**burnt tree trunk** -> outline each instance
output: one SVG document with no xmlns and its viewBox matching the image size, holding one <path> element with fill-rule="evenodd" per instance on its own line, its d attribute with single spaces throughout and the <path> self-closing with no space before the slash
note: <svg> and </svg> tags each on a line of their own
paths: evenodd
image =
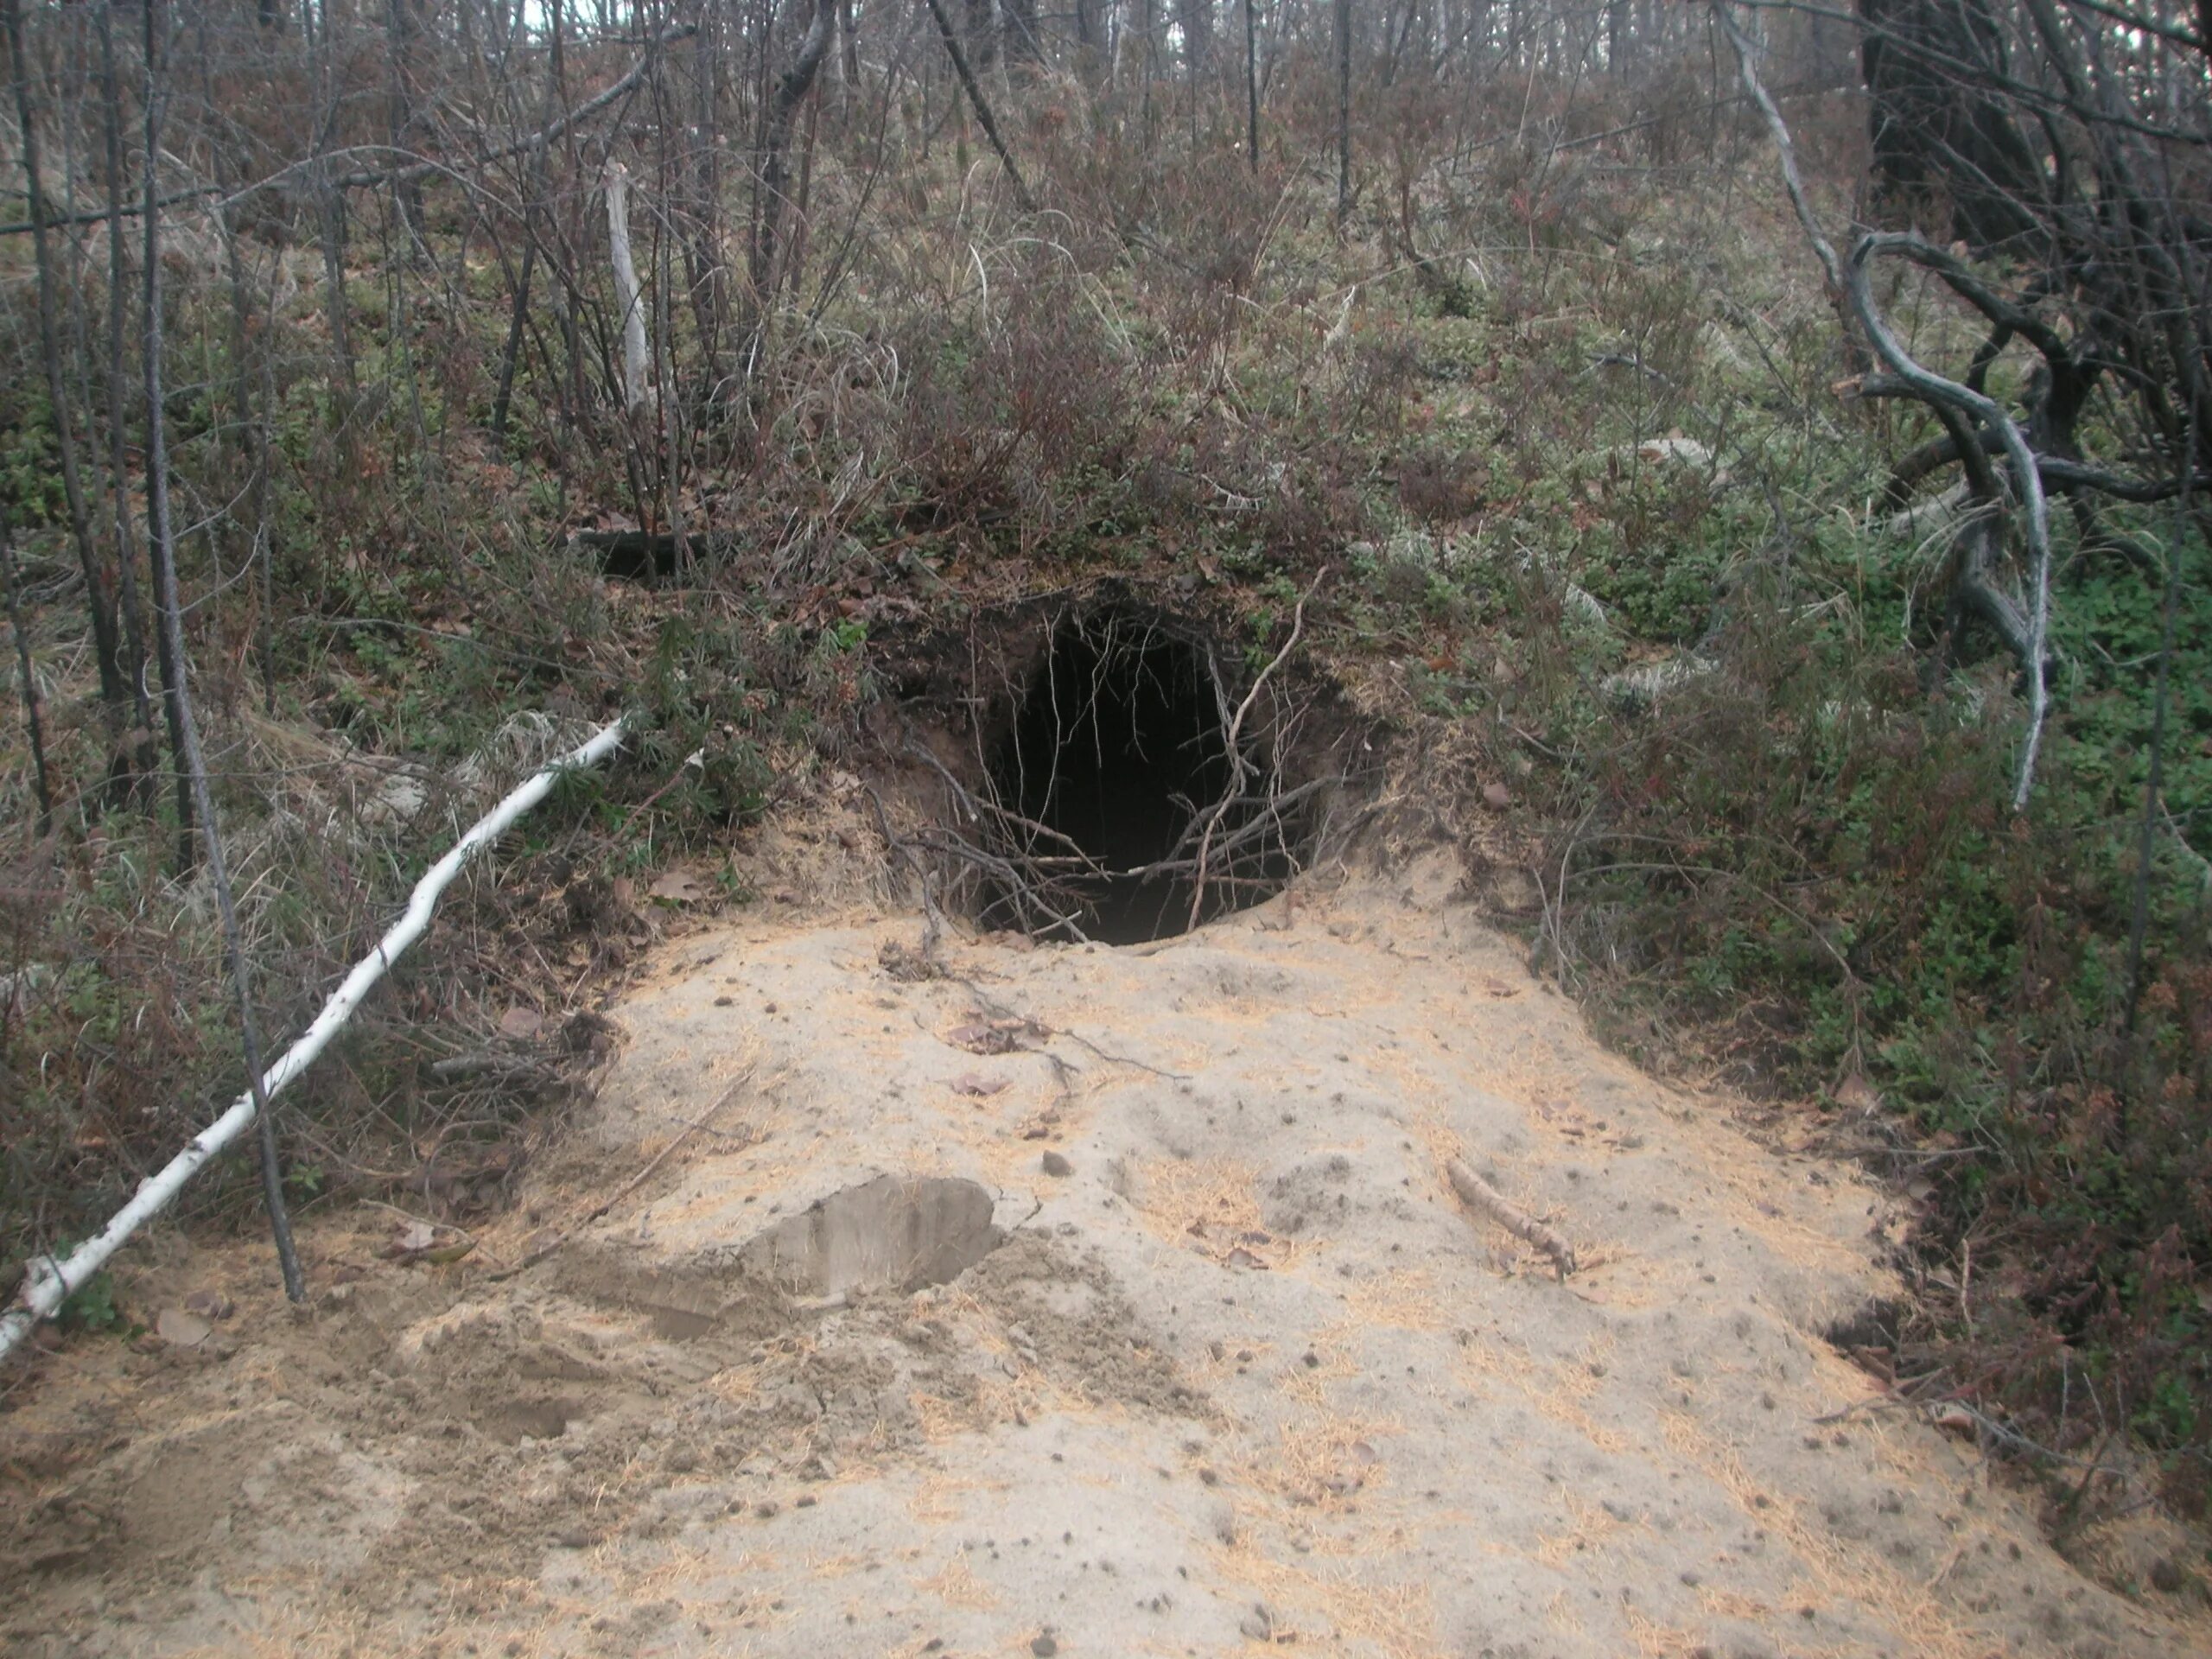
<svg viewBox="0 0 2212 1659">
<path fill-rule="evenodd" d="M 1930 207 L 1933 194 L 1948 195 L 1949 238 L 1963 239 L 1979 254 L 2032 240 L 2037 222 L 2031 207 L 2046 194 L 2036 155 L 2009 108 L 1988 88 L 2008 75 L 2005 34 L 1987 0 L 1859 0 L 1865 30 L 1862 52 L 1874 171 L 1878 184 L 1910 214 Z"/>
</svg>

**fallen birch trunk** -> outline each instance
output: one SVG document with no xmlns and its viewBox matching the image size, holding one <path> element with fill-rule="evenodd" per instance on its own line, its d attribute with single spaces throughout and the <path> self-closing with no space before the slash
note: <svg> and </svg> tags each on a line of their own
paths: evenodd
<svg viewBox="0 0 2212 1659">
<path fill-rule="evenodd" d="M 1445 1167 L 1452 1185 L 1463 1202 L 1525 1242 L 1548 1254 L 1562 1281 L 1577 1268 L 1572 1248 L 1559 1233 L 1512 1205 L 1461 1159 L 1447 1158 Z"/>
<path fill-rule="evenodd" d="M 299 1039 L 265 1072 L 260 1082 L 263 1096 L 272 1099 L 314 1061 L 401 954 L 425 931 L 439 898 L 466 864 L 544 798 L 564 772 L 598 764 L 620 746 L 627 717 L 617 720 L 517 787 L 474 827 L 417 883 L 403 913 L 368 956 L 357 963 Z M 48 1255 L 29 1261 L 16 1305 L 0 1316 L 0 1358 L 10 1352 L 39 1320 L 51 1317 L 67 1298 L 92 1277 L 137 1229 L 172 1202 L 193 1176 L 252 1125 L 257 1115 L 253 1091 L 249 1090 L 159 1172 L 148 1179 L 101 1232 L 59 1261 Z"/>
</svg>

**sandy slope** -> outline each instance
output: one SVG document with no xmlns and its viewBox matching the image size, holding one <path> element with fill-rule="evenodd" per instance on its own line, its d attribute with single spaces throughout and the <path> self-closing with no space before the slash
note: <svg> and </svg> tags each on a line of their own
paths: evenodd
<svg viewBox="0 0 2212 1659">
<path fill-rule="evenodd" d="M 1442 863 L 1271 904 L 1181 940 L 1133 950 L 953 944 L 946 978 L 902 977 L 916 919 L 860 912 L 692 936 L 618 1012 L 629 1044 L 598 1104 L 474 1259 L 429 1272 L 375 1261 L 389 1218 L 369 1211 L 313 1234 L 320 1283 L 365 1268 L 303 1321 L 286 1316 L 256 1251 L 183 1252 L 145 1276 L 146 1300 L 234 1281 L 240 1313 L 198 1351 L 78 1344 L 0 1430 L 16 1503 L 4 1636 L 14 1652 L 1212 1655 L 1253 1650 L 1397 1655 L 2138 1654 L 2209 1651 L 2204 1634 L 2094 1587 L 2053 1554 L 1967 1449 L 1897 1414 L 1842 1413 L 1872 1387 L 1814 1333 L 1882 1289 L 1879 1197 L 1832 1165 L 1774 1154 L 1594 1048 L 1573 1014 L 1448 898 Z M 1457 1205 L 1440 1170 L 1454 1152 L 1571 1236 L 1585 1265 L 1572 1280 Z M 677 1154 L 603 1218 L 514 1278 L 488 1279 L 612 1194 L 692 1122 Z M 981 1256 L 946 1284 L 886 1285 L 933 1259 L 940 1274 Z M 810 1205 L 881 1174 L 898 1178 L 821 1212 Z"/>
</svg>

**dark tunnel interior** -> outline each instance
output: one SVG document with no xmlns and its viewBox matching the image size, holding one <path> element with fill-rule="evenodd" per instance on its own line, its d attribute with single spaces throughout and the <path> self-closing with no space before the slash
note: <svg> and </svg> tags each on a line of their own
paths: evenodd
<svg viewBox="0 0 2212 1659">
<path fill-rule="evenodd" d="M 1193 821 L 1219 800 L 1231 779 L 1224 724 L 1206 658 L 1197 645 L 1136 618 L 1063 621 L 991 759 L 999 801 L 1030 821 L 1066 837 L 1111 873 L 1084 880 L 1078 926 L 1084 937 L 1104 943 L 1129 944 L 1180 934 L 1191 923 L 1192 862 L 1199 840 Z M 1202 920 L 1256 900 L 1287 878 L 1291 861 L 1279 836 L 1240 857 L 1233 874 L 1211 857 Z M 990 925 L 1013 925 L 1010 897 L 1001 886 L 985 893 L 982 919 Z M 1250 823 L 1258 808 L 1248 801 L 1224 816 L 1216 839 Z M 1066 852 L 1066 848 L 1032 833 L 1027 850 L 1042 855 Z M 1160 863 L 1181 868 L 1144 874 Z"/>
</svg>

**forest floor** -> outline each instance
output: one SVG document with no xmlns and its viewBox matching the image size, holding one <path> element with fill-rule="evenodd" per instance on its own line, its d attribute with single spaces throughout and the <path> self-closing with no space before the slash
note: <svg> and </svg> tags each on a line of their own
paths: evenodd
<svg viewBox="0 0 2212 1659">
<path fill-rule="evenodd" d="M 2062 1559 L 2020 1493 L 1942 1425 L 1897 1410 L 1822 1334 L 1896 1287 L 1885 1263 L 1910 1218 L 1894 1199 L 1806 1147 L 1806 1126 L 1662 1086 L 1612 1057 L 1458 894 L 1458 860 L 1440 853 L 1305 878 L 1290 893 L 1182 938 L 1122 950 L 955 937 L 919 955 L 923 920 L 883 897 L 855 791 L 842 804 L 748 837 L 760 905 L 665 943 L 613 1010 L 622 1048 L 596 1097 L 461 1260 L 435 1266 L 386 1255 L 408 1224 L 380 1206 L 331 1211 L 303 1231 L 316 1303 L 288 1312 L 264 1245 L 163 1236 L 131 1273 L 130 1300 L 165 1313 L 142 1338 L 65 1344 L 0 1416 L 0 1465 L 16 1488 L 0 1557 L 4 1645 L 15 1654 L 1217 1654 L 1273 1649 L 1353 1655 L 2103 1655 L 2212 1652 L 2212 1621 L 2198 1597 L 2109 1591 L 2171 1541 L 2143 1514 Z M 1572 1277 L 1456 1200 L 1443 1166 L 1456 1155 L 1567 1236 L 1580 1258 Z"/>
</svg>

